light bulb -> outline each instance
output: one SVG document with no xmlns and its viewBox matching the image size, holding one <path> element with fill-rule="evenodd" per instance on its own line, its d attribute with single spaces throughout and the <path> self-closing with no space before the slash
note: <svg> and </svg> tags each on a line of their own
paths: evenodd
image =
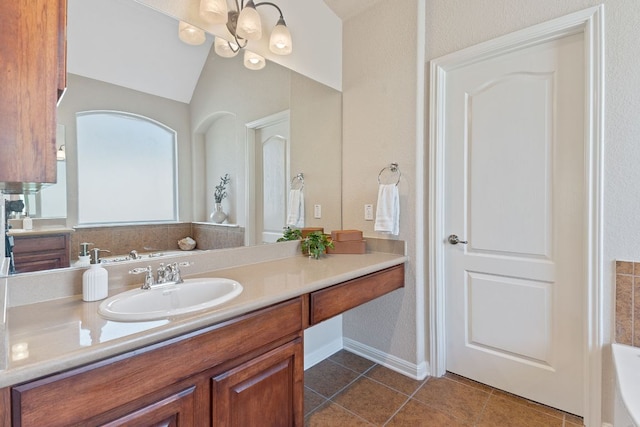
<svg viewBox="0 0 640 427">
<path fill-rule="evenodd" d="M 246 68 L 253 70 L 259 70 L 264 68 L 266 64 L 265 58 L 259 55 L 249 51 L 245 49 L 244 60 L 244 64 Z"/>
<path fill-rule="evenodd" d="M 291 35 L 282 17 L 280 17 L 278 21 L 271 34 L 270 39 L 269 47 L 271 51 L 276 54 L 283 55 L 289 55 L 292 51 L 292 42 Z"/>
<path fill-rule="evenodd" d="M 238 16 L 236 33 L 238 36 L 247 40 L 259 40 L 262 36 L 261 19 L 255 7 L 253 0 L 249 0 Z"/>
<path fill-rule="evenodd" d="M 228 41 L 224 39 L 219 37 L 215 37 L 214 49 L 217 54 L 222 57 L 229 58 L 236 56 L 239 50 L 239 48 L 237 44 Z"/>
<path fill-rule="evenodd" d="M 179 21 L 179 36 L 180 40 L 187 44 L 194 45 L 201 45 L 206 39 L 204 31 L 183 21 Z"/>
</svg>

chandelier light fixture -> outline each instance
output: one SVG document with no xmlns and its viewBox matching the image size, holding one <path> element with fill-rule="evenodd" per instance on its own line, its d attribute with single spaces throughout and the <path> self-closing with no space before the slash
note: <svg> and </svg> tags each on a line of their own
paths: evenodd
<svg viewBox="0 0 640 427">
<path fill-rule="evenodd" d="M 279 12 L 279 18 L 270 35 L 269 46 L 270 51 L 279 55 L 289 55 L 292 51 L 292 42 L 291 35 L 287 27 L 281 10 L 276 4 L 269 2 L 260 2 L 256 3 L 252 0 L 235 0 L 235 10 L 228 8 L 227 0 L 201 0 L 199 11 L 201 17 L 210 24 L 225 24 L 230 34 L 229 40 L 216 36 L 214 47 L 216 53 L 223 57 L 233 57 L 242 49 L 246 48 L 249 41 L 262 39 L 262 23 L 256 7 L 271 6 Z M 245 51 L 244 63 L 247 68 L 257 70 L 264 68 L 266 62 L 263 57 L 252 52 Z"/>
<path fill-rule="evenodd" d="M 206 38 L 205 34 L 203 30 L 198 28 L 183 21 L 180 21 L 178 35 L 180 40 L 187 44 L 192 45 L 200 45 L 204 42 Z"/>
</svg>

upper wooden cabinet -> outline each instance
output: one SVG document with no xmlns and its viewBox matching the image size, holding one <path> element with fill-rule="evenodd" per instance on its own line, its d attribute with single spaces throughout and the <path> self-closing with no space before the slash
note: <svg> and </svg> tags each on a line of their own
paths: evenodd
<svg viewBox="0 0 640 427">
<path fill-rule="evenodd" d="M 0 27 L 0 86 L 2 93 L 0 100 L 0 190 L 6 193 L 21 193 L 27 189 L 38 189 L 42 183 L 56 183 L 56 103 L 66 83 L 66 0 L 16 0 L 0 2 L 0 15 L 3 21 Z"/>
</svg>

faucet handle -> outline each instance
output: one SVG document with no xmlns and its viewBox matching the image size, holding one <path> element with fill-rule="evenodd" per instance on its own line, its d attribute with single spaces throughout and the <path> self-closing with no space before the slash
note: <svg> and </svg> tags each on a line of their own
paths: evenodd
<svg viewBox="0 0 640 427">
<path fill-rule="evenodd" d="M 187 267 L 193 264 L 193 262 L 190 262 L 186 261 L 184 262 L 175 262 L 171 264 L 172 280 L 177 283 L 182 283 L 183 281 L 181 274 L 180 267 Z"/>
<path fill-rule="evenodd" d="M 146 266 L 148 267 L 140 267 L 129 270 L 129 274 L 141 274 L 145 273 L 144 284 L 140 287 L 143 289 L 150 289 L 154 284 L 154 280 L 151 266 Z"/>
</svg>

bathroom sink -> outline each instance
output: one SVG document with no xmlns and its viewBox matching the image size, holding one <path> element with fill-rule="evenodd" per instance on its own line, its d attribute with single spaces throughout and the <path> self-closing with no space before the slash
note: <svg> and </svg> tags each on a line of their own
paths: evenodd
<svg viewBox="0 0 640 427">
<path fill-rule="evenodd" d="M 224 278 L 196 278 L 192 279 L 185 279 L 183 283 L 175 285 L 164 285 L 155 287 L 151 289 L 137 289 L 126 291 L 108 298 L 100 304 L 98 311 L 100 315 L 110 320 L 125 321 L 140 321 L 155 320 L 212 308 L 229 301 L 236 297 L 243 291 L 243 287 L 236 281 Z"/>
</svg>

